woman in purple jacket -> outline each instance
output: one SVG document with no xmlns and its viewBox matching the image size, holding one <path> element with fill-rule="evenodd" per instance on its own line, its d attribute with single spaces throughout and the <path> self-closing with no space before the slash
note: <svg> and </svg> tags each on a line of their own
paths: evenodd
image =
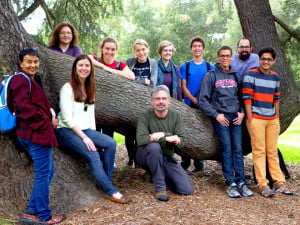
<svg viewBox="0 0 300 225">
<path fill-rule="evenodd" d="M 162 84 L 166 85 L 169 89 L 172 97 L 179 100 L 180 101 L 182 100 L 182 96 L 180 84 L 178 74 L 178 67 L 172 62 L 171 58 L 175 49 L 172 43 L 168 41 L 164 40 L 164 41 L 160 42 L 158 46 L 158 52 L 161 57 L 161 59 L 157 61 L 158 65 L 158 76 L 157 85 L 161 85 Z"/>
<path fill-rule="evenodd" d="M 53 31 L 50 38 L 48 48 L 57 52 L 75 57 L 76 57 L 82 53 L 82 51 L 79 45 L 78 35 L 79 37 L 79 35 L 77 31 L 73 25 L 69 23 L 63 23 L 65 22 L 58 24 Z"/>
</svg>

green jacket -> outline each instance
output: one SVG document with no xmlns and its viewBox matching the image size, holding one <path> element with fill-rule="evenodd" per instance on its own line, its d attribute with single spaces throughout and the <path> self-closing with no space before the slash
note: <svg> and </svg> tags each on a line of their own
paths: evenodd
<svg viewBox="0 0 300 225">
<path fill-rule="evenodd" d="M 144 146 L 150 143 L 150 138 L 149 134 L 157 132 L 164 132 L 165 136 L 158 141 L 165 155 L 172 156 L 174 152 L 175 147 L 181 149 L 184 145 L 186 136 L 184 126 L 183 120 L 179 112 L 173 109 L 168 109 L 168 113 L 166 117 L 160 119 L 155 113 L 154 108 L 145 110 L 140 116 L 138 121 L 136 137 L 138 147 Z M 181 143 L 177 146 L 174 144 L 166 141 L 166 136 L 177 135 L 180 139 Z"/>
</svg>

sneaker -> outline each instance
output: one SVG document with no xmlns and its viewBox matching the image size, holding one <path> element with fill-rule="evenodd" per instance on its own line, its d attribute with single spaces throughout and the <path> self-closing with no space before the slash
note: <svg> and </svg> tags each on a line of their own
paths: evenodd
<svg viewBox="0 0 300 225">
<path fill-rule="evenodd" d="M 227 191 L 226 191 L 229 197 L 234 198 L 240 198 L 241 196 L 240 191 L 239 193 L 238 186 L 234 183 L 230 184 L 227 188 Z"/>
<path fill-rule="evenodd" d="M 238 189 L 240 193 L 243 197 L 249 197 L 253 196 L 253 192 L 248 188 L 245 182 L 242 182 L 238 184 Z"/>
<path fill-rule="evenodd" d="M 274 196 L 274 192 L 272 191 L 268 185 L 267 186 L 263 186 L 259 188 L 259 191 L 263 197 L 272 197 Z"/>
<path fill-rule="evenodd" d="M 52 216 L 50 220 L 46 221 L 43 221 L 39 219 L 34 215 L 27 214 L 23 214 L 19 219 L 20 224 L 24 225 L 27 224 L 44 225 L 50 225 L 57 224 L 65 220 L 66 219 L 66 215 L 65 214 L 58 216 Z"/>
<path fill-rule="evenodd" d="M 169 198 L 165 190 L 163 191 L 159 191 L 155 193 L 155 198 L 160 201 L 169 201 Z"/>
<path fill-rule="evenodd" d="M 283 194 L 289 195 L 293 195 L 293 192 L 288 189 L 285 184 L 281 183 L 277 184 L 275 184 L 274 187 L 274 192 L 279 192 Z"/>
</svg>

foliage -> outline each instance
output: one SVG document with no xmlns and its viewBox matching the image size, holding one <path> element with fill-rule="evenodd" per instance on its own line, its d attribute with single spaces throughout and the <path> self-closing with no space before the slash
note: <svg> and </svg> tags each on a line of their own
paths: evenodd
<svg viewBox="0 0 300 225">
<path fill-rule="evenodd" d="M 68 22 L 74 25 L 80 34 L 80 45 L 85 52 L 90 52 L 95 53 L 95 43 L 99 43 L 99 36 L 103 37 L 108 35 L 102 28 L 103 23 L 98 22 L 122 13 L 122 0 L 59 0 L 51 1 L 46 1 L 46 7 L 42 7 L 46 15 L 46 17 L 43 22 L 43 26 L 38 35 L 34 37 L 37 42 L 46 46 L 51 33 L 54 27 L 61 22 Z M 33 4 L 34 0 L 27 0 L 19 1 L 13 0 L 18 16 L 25 10 Z"/>
<path fill-rule="evenodd" d="M 149 56 L 158 59 L 157 48 L 159 41 L 166 40 L 172 41 L 177 50 L 173 57 L 174 62 L 179 65 L 183 62 L 188 60 L 192 57 L 189 46 L 189 42 L 192 37 L 199 35 L 206 41 L 206 46 L 204 58 L 212 63 L 216 63 L 216 51 L 220 46 L 225 44 L 231 46 L 235 52 L 237 40 L 243 36 L 236 10 L 232 0 L 215 0 L 211 1 L 201 0 L 171 0 L 167 1 L 153 0 L 115 0 L 111 1 L 103 0 L 72 0 L 52 1 L 48 0 L 47 4 L 49 11 L 55 15 L 55 19 L 49 20 L 44 20 L 43 26 L 39 34 L 34 38 L 41 44 L 46 45 L 51 31 L 54 24 L 62 21 L 66 21 L 74 24 L 81 34 L 80 39 L 80 44 L 84 52 L 98 54 L 99 50 L 99 45 L 102 39 L 108 36 L 118 39 L 120 46 L 118 59 L 125 60 L 129 57 L 133 56 L 133 44 L 136 39 L 140 38 L 144 39 L 149 43 L 151 51 Z M 297 1 L 283 0 L 270 0 L 273 14 L 286 24 L 291 30 L 299 35 L 300 31 L 300 6 Z M 299 49 L 300 45 L 299 41 L 286 32 L 280 25 L 276 24 L 280 40 L 285 51 L 287 59 L 296 81 L 300 88 L 300 65 L 296 62 L 300 61 Z M 31 5 L 35 1 L 31 0 L 18 1 L 14 0 L 16 10 L 19 14 Z M 48 23 L 52 20 L 52 24 Z"/>
</svg>

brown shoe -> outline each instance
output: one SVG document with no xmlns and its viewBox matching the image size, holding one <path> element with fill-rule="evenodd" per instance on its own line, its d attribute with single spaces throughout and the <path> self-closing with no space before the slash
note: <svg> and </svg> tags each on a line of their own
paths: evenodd
<svg viewBox="0 0 300 225">
<path fill-rule="evenodd" d="M 23 214 L 23 215 L 18 218 L 20 219 L 18 219 L 20 224 L 23 225 L 31 224 L 38 225 L 46 225 L 48 224 L 44 221 L 39 220 L 35 215 L 27 214 Z"/>
<path fill-rule="evenodd" d="M 122 196 L 120 199 L 112 196 L 106 195 L 105 197 L 109 200 L 113 202 L 119 203 L 122 204 L 127 204 L 131 201 L 123 195 Z"/>
<path fill-rule="evenodd" d="M 51 216 L 53 217 L 49 220 L 45 222 L 49 225 L 57 224 L 65 220 L 66 219 L 66 215 L 64 214 L 63 214 L 59 216 Z"/>
</svg>

